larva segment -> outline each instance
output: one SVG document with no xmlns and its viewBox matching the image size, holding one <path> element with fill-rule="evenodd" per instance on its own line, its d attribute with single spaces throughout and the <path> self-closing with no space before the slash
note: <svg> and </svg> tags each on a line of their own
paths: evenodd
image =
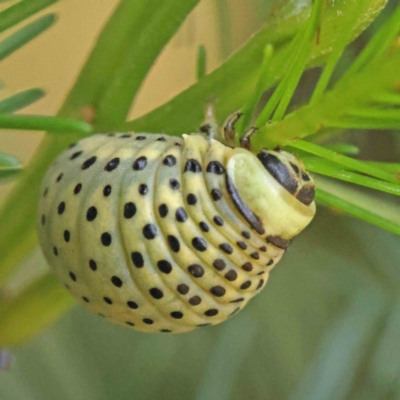
<svg viewBox="0 0 400 400">
<path fill-rule="evenodd" d="M 199 135 L 184 135 L 184 139 L 152 134 L 99 134 L 82 140 L 61 155 L 49 170 L 43 182 L 38 221 L 39 238 L 47 260 L 74 297 L 92 311 L 114 322 L 146 332 L 185 332 L 198 327 L 222 322 L 242 308 L 266 283 L 270 269 L 278 262 L 290 240 L 309 223 L 315 212 L 312 196 L 313 184 L 300 163 L 286 153 L 262 152 L 257 157 L 242 149 L 234 149 Z M 291 178 L 297 185 L 289 185 Z"/>
</svg>

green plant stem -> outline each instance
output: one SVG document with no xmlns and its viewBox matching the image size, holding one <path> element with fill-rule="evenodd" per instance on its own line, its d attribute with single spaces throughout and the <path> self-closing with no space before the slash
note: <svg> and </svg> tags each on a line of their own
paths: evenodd
<svg viewBox="0 0 400 400">
<path fill-rule="evenodd" d="M 158 0 L 147 0 L 143 20 L 139 29 L 135 28 L 136 32 L 134 41 L 131 41 L 130 45 L 108 82 L 98 106 L 98 116 L 96 120 L 96 124 L 109 123 L 121 123 L 125 121 L 135 96 L 144 78 L 162 49 L 177 30 L 190 11 L 198 4 L 199 0 L 164 0 L 161 2 Z M 148 17 L 147 10 L 152 7 L 151 19 Z M 151 3 L 155 3 L 153 7 Z"/>
<path fill-rule="evenodd" d="M 0 348 L 18 345 L 27 339 L 47 325 L 55 321 L 61 313 L 65 312 L 73 306 L 74 300 L 58 280 L 53 273 L 49 273 L 36 281 L 17 297 L 14 299 L 4 301 L 0 303 Z"/>
<path fill-rule="evenodd" d="M 59 1 L 57 0 L 24 0 L 8 8 L 0 13 L 0 33 L 9 28 L 17 24 L 27 18 Z"/>
<path fill-rule="evenodd" d="M 398 179 L 394 174 L 390 173 L 370 164 L 350 158 L 323 147 L 317 145 L 312 143 L 300 140 L 296 140 L 298 141 L 291 143 L 289 147 L 293 147 L 301 150 L 324 158 L 330 161 L 347 167 L 356 171 L 361 172 L 380 179 L 400 185 L 400 181 Z"/>
<path fill-rule="evenodd" d="M 33 88 L 21 92 L 0 101 L 0 113 L 11 113 L 17 111 L 26 107 L 32 104 L 40 99 L 44 97 L 45 93 L 42 89 L 38 88 Z"/>
<path fill-rule="evenodd" d="M 0 129 L 32 130 L 37 130 L 41 131 L 45 130 L 52 131 L 52 133 L 77 133 L 88 134 L 92 132 L 92 127 L 85 122 L 70 118 L 45 116 L 29 115 L 0 114 Z"/>
<path fill-rule="evenodd" d="M 2 60 L 23 46 L 28 42 L 36 37 L 51 26 L 52 26 L 56 19 L 55 14 L 49 14 L 40 18 L 28 25 L 22 28 L 2 41 L 0 44 L 0 61 Z"/>
<path fill-rule="evenodd" d="M 390 220 L 375 214 L 371 213 L 366 209 L 356 204 L 352 203 L 332 194 L 321 189 L 318 189 L 316 193 L 316 200 L 321 203 L 328 206 L 334 207 L 340 210 L 377 226 L 381 228 L 394 233 L 400 236 L 400 225 Z"/>
<path fill-rule="evenodd" d="M 206 75 L 207 55 L 204 45 L 199 45 L 201 46 L 198 46 L 197 56 L 196 71 L 197 80 L 199 81 Z"/>
<path fill-rule="evenodd" d="M 335 167 L 334 164 L 328 163 L 316 158 L 305 158 L 303 161 L 308 171 L 313 172 L 348 182 L 381 191 L 395 195 L 400 197 L 400 185 L 386 182 L 354 173 L 346 170 Z"/>
</svg>

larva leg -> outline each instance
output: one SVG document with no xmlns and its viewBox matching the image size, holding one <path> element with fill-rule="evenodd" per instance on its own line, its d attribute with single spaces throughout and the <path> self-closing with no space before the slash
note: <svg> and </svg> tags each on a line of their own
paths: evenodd
<svg viewBox="0 0 400 400">
<path fill-rule="evenodd" d="M 206 105 L 205 110 L 205 117 L 203 125 L 200 128 L 200 132 L 206 134 L 206 136 L 207 140 L 214 139 L 219 141 L 223 141 L 223 138 L 220 136 L 218 124 L 217 124 L 215 116 L 214 105 L 210 103 Z"/>
<path fill-rule="evenodd" d="M 237 121 L 242 115 L 242 113 L 237 112 L 230 117 L 227 122 L 223 129 L 223 135 L 226 142 L 229 146 L 235 146 L 236 134 L 234 126 Z"/>
<path fill-rule="evenodd" d="M 241 136 L 239 140 L 240 144 L 241 147 L 247 149 L 247 150 L 251 150 L 251 146 L 250 137 L 259 129 L 256 127 L 251 127 L 250 129 Z"/>
</svg>

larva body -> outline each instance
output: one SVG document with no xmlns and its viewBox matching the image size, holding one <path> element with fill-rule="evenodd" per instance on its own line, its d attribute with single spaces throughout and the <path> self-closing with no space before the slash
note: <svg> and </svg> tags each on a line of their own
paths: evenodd
<svg viewBox="0 0 400 400">
<path fill-rule="evenodd" d="M 89 309 L 116 323 L 128 325 L 145 332 L 186 332 L 200 326 L 220 323 L 241 309 L 265 285 L 270 271 L 279 260 L 292 239 L 311 221 L 315 212 L 312 181 L 298 161 L 287 153 L 261 152 L 257 157 L 247 150 L 229 147 L 200 135 L 185 135 L 181 138 L 162 135 L 141 134 L 98 134 L 82 140 L 59 156 L 44 178 L 38 216 L 39 239 L 47 260 L 74 297 Z"/>
</svg>

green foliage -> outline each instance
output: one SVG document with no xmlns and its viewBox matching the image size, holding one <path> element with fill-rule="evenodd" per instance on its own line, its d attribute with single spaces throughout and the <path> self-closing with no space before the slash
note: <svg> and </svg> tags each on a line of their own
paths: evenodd
<svg viewBox="0 0 400 400">
<path fill-rule="evenodd" d="M 215 71 L 205 75 L 206 54 L 204 48 L 199 49 L 197 83 L 167 103 L 135 121 L 124 121 L 143 81 L 156 58 L 198 1 L 167 0 L 161 4 L 154 0 L 122 0 L 100 35 L 88 59 L 58 116 L 26 116 L 10 114 L 43 97 L 41 89 L 30 89 L 0 101 L 0 128 L 44 130 L 48 131 L 34 159 L 21 176 L 0 212 L 0 237 L 0 286 L 4 286 L 36 245 L 35 226 L 36 199 L 43 174 L 56 155 L 72 141 L 98 130 L 144 130 L 178 135 L 196 129 L 202 120 L 203 105 L 216 96 L 216 110 L 220 122 L 238 108 L 246 112 L 239 126 L 241 133 L 255 120 L 260 129 L 253 141 L 254 148 L 286 146 L 300 156 L 307 168 L 315 173 L 318 202 L 374 224 L 393 233 L 400 234 L 399 206 L 388 196 L 369 190 L 360 190 L 356 185 L 400 195 L 400 164 L 355 160 L 359 148 L 344 141 L 332 145 L 324 139 L 317 144 L 300 140 L 324 131 L 326 137 L 340 134 L 340 129 L 400 129 L 399 90 L 400 51 L 395 39 L 400 29 L 400 7 L 396 10 L 346 71 L 338 71 L 338 63 L 348 43 L 362 32 L 385 4 L 382 0 L 339 1 L 326 4 L 321 0 L 262 29 Z M 302 324 L 297 319 L 309 297 L 312 310 L 306 321 L 316 325 L 320 336 L 326 334 L 319 351 L 306 376 L 289 394 L 278 373 L 274 377 L 252 374 L 255 385 L 270 390 L 270 398 L 313 399 L 347 399 L 352 397 L 358 372 L 377 379 L 382 376 L 392 386 L 399 371 L 398 364 L 393 358 L 388 375 L 382 365 L 395 341 L 395 327 L 398 320 L 398 305 L 387 311 L 387 306 L 397 294 L 396 290 L 381 291 L 382 282 L 400 281 L 397 270 L 390 270 L 396 259 L 389 248 L 384 249 L 389 265 L 379 263 L 379 269 L 348 276 L 354 250 L 332 245 L 327 225 L 309 240 L 303 252 L 315 257 L 309 246 L 321 247 L 324 254 L 309 268 L 307 259 L 302 260 L 306 267 L 300 271 L 293 269 L 285 278 L 292 296 L 282 297 L 277 287 L 272 288 L 271 301 L 255 307 L 251 318 L 244 316 L 236 326 L 230 322 L 215 331 L 212 347 L 215 352 L 205 359 L 202 383 L 192 393 L 199 398 L 229 398 L 236 395 L 229 383 L 239 381 L 240 367 L 250 352 L 263 355 L 257 369 L 262 370 L 264 363 L 280 364 L 286 380 L 299 382 L 299 372 L 313 355 L 307 353 Z M 0 304 L 0 347 L 19 344 L 52 322 L 72 304 L 70 298 L 49 272 L 18 293 Z M 0 43 L 0 57 L 8 55 L 51 25 L 55 16 L 51 14 L 35 20 Z M 0 13 L 0 32 L 17 24 L 55 1 L 22 1 Z M 304 105 L 295 104 L 295 94 L 304 70 L 315 65 L 325 66 L 312 94 Z M 320 303 L 330 297 L 340 303 L 342 293 L 330 294 L 350 280 L 357 287 L 344 313 L 323 308 Z M 19 162 L 10 156 L 0 153 L 0 179 L 22 170 Z M 163 361 L 185 377 L 186 369 L 175 366 L 177 358 L 168 356 L 167 346 L 159 349 Z M 378 341 L 369 371 L 363 371 L 364 360 L 370 355 L 364 350 L 373 340 Z M 365 264 L 380 251 L 370 252 L 359 233 L 358 252 L 367 254 Z M 94 110 L 94 128 L 81 120 L 85 106 Z M 380 316 L 386 312 L 389 322 L 380 339 L 374 336 L 379 327 Z M 259 104 L 264 92 L 276 87 L 266 104 Z M 260 335 L 267 331 L 275 340 L 269 346 Z M 348 218 L 337 217 L 342 230 L 348 229 Z M 330 271 L 342 264 L 343 273 L 336 276 Z M 169 339 L 178 347 L 188 339 Z M 157 345 L 156 339 L 148 339 L 148 350 Z M 225 370 L 223 385 L 215 372 Z M 336 314 L 336 322 L 332 324 L 328 317 L 329 312 Z M 148 371 L 158 370 L 149 358 Z M 257 106 L 262 108 L 256 119 L 252 115 Z M 292 335 L 290 344 L 284 338 L 288 330 Z M 318 326 L 319 315 L 325 322 L 325 328 Z M 115 335 L 118 327 L 105 327 Z M 381 248 L 391 241 L 384 236 Z M 300 281 L 303 291 L 295 296 Z M 389 389 L 379 388 L 379 393 L 389 393 Z M 339 78 L 334 84 L 332 77 L 337 73 Z M 265 399 L 264 392 L 253 394 Z M 138 357 L 146 364 L 147 357 Z M 154 12 L 145 13 L 149 6 Z"/>
</svg>

